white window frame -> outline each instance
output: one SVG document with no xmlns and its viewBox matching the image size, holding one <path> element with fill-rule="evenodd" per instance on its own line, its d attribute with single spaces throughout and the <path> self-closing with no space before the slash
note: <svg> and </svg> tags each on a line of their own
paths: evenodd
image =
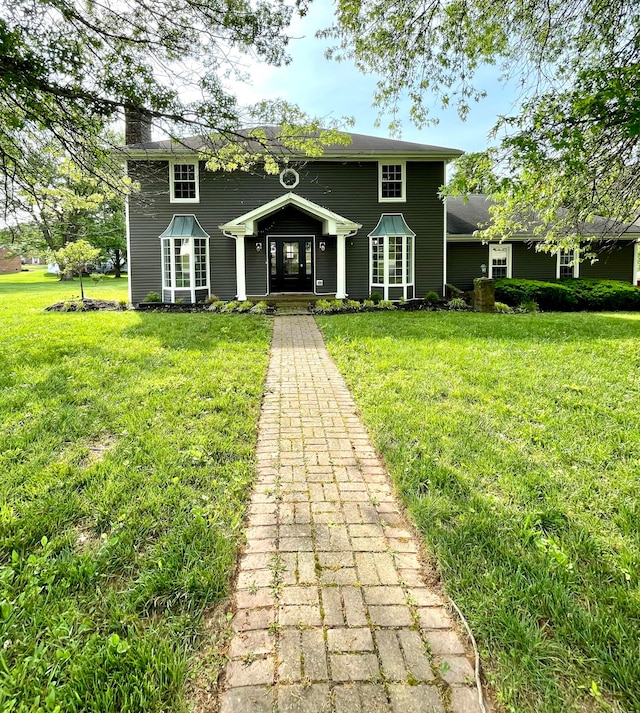
<svg viewBox="0 0 640 713">
<path fill-rule="evenodd" d="M 499 243 L 501 244 L 489 245 L 489 258 L 488 262 L 489 266 L 489 272 L 488 276 L 490 279 L 494 279 L 493 270 L 494 267 L 493 262 L 493 251 L 506 249 L 507 253 L 507 278 L 512 278 L 512 245 L 508 243 Z"/>
<path fill-rule="evenodd" d="M 382 203 L 397 202 L 406 202 L 406 185 L 407 181 L 406 168 L 406 161 L 390 161 L 378 162 L 378 201 Z M 402 174 L 401 187 L 401 197 L 383 197 L 382 193 L 383 177 L 383 167 L 387 166 L 400 166 Z"/>
<path fill-rule="evenodd" d="M 370 290 L 373 291 L 383 290 L 383 300 L 389 300 L 389 288 L 402 288 L 404 300 L 408 298 L 408 287 L 414 287 L 415 263 L 415 249 L 416 237 L 411 235 L 405 235 L 401 236 L 393 235 L 385 235 L 377 237 L 369 237 L 369 266 L 370 270 L 369 275 Z M 389 283 L 389 252 L 390 240 L 393 239 L 402 238 L 402 281 L 398 283 Z M 373 254 L 374 242 L 380 239 L 384 239 L 382 262 L 383 260 L 383 282 L 373 282 Z M 406 247 L 409 240 L 411 247 L 410 255 L 411 257 L 411 269 L 409 270 L 408 262 L 409 251 Z M 375 247 L 379 246 L 376 242 Z"/>
<path fill-rule="evenodd" d="M 162 274 L 162 288 L 164 292 L 169 292 L 171 298 L 171 302 L 175 302 L 176 298 L 176 292 L 181 292 L 190 291 L 192 304 L 196 304 L 196 291 L 206 290 L 209 295 L 211 282 L 210 275 L 210 255 L 209 238 L 192 236 L 186 237 L 165 237 L 161 238 Z M 176 276 L 175 241 L 177 240 L 186 241 L 190 242 L 188 250 L 190 256 L 189 273 L 189 287 L 176 287 Z M 195 245 L 195 240 L 203 240 L 205 243 L 205 259 L 206 271 L 205 276 L 206 284 L 196 286 Z M 165 244 L 169 245 L 169 273 L 167 276 L 167 267 L 165 263 Z M 169 286 L 165 286 L 169 277 Z"/>
<path fill-rule="evenodd" d="M 174 160 L 169 162 L 169 180 L 170 202 L 173 203 L 199 203 L 199 161 Z M 195 166 L 194 176 L 195 174 L 195 198 L 175 198 L 175 166 L 181 166 L 183 165 Z"/>
<path fill-rule="evenodd" d="M 562 257 L 570 253 L 572 254 L 572 273 L 571 277 L 575 278 L 579 277 L 579 249 L 567 250 L 559 249 L 557 250 L 556 269 L 556 278 L 561 280 L 561 267 L 563 266 Z M 570 267 L 565 262 L 564 266 Z"/>
</svg>

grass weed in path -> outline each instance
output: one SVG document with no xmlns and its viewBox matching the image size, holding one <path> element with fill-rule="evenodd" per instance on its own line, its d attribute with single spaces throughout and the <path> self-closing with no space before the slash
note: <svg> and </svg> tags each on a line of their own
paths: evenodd
<svg viewBox="0 0 640 713">
<path fill-rule="evenodd" d="M 139 712 L 183 710 L 189 658 L 199 640 L 201 611 L 227 595 L 244 511 L 254 475 L 254 446 L 270 333 L 268 320 L 243 315 L 161 314 L 127 312 L 43 313 L 40 308 L 74 294 L 74 284 L 31 281 L 32 273 L 0 278 L 0 633 L 0 710 L 20 712 L 51 711 Z M 126 281 L 109 280 L 86 289 L 89 297 L 126 298 Z"/>
<path fill-rule="evenodd" d="M 318 318 L 330 351 L 347 379 L 371 434 L 388 465 L 399 490 L 439 564 L 448 591 L 469 619 L 481 646 L 484 665 L 506 710 L 517 712 L 640 711 L 640 498 L 640 317 L 627 314 L 563 314 L 495 315 L 440 313 L 388 313 Z"/>
</svg>

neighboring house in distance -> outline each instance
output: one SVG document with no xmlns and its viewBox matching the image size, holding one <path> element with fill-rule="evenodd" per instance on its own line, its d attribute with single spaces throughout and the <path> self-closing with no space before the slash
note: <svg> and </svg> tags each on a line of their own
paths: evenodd
<svg viewBox="0 0 640 713">
<path fill-rule="evenodd" d="M 462 290 L 472 290 L 474 278 L 481 276 L 484 264 L 487 277 L 497 278 L 501 277 L 546 280 L 577 277 L 602 278 L 620 280 L 635 284 L 640 227 L 636 224 L 625 226 L 598 219 L 586 229 L 595 239 L 589 246 L 598 256 L 597 261 L 584 260 L 580 262 L 575 251 L 560 250 L 555 254 L 535 251 L 537 239 L 531 232 L 521 232 L 507 241 L 484 244 L 472 234 L 480 227 L 490 224 L 489 199 L 483 195 L 470 195 L 466 201 L 461 198 L 447 198 L 447 281 Z"/>
<path fill-rule="evenodd" d="M 445 182 L 445 164 L 463 153 L 456 149 L 353 134 L 350 145 L 329 147 L 317 158 L 289 155 L 287 167 L 278 174 L 207 171 L 198 156 L 206 141 L 201 136 L 179 142 L 142 140 L 125 148 L 128 175 L 141 186 L 140 193 L 129 202 L 127 217 L 130 300 L 139 304 L 150 291 L 160 293 L 164 302 L 200 302 L 212 293 L 225 300 L 266 297 L 287 293 L 362 299 L 375 292 L 390 300 L 421 298 L 431 290 L 443 295 L 447 282 L 466 290 L 474 277 L 482 276 L 480 265 L 485 263 L 497 278 L 498 255 L 471 235 L 477 223 L 447 237 L 447 210 L 437 191 Z M 521 244 L 505 247 L 508 269 L 516 271 Z M 631 248 L 626 276 L 621 269 L 605 276 L 631 280 Z M 556 259 L 529 251 L 536 270 L 540 259 L 552 262 Z M 536 277 L 550 277 L 545 266 Z"/>
<path fill-rule="evenodd" d="M 5 274 L 21 272 L 22 268 L 21 257 L 13 252 L 11 248 L 4 246 L 0 246 L 0 274 Z"/>
</svg>

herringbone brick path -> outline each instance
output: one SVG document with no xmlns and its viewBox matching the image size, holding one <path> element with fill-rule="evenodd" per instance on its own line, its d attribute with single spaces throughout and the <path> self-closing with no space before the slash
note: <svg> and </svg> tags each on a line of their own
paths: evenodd
<svg viewBox="0 0 640 713">
<path fill-rule="evenodd" d="M 327 351 L 312 317 L 276 317 L 271 356 L 261 416 L 257 456 L 259 477 L 251 502 L 244 555 L 238 576 L 232 637 L 221 697 L 221 713 L 360 713 L 475 713 L 479 712 L 472 665 L 441 597 L 425 584 L 417 544 L 398 507 L 386 473 L 357 414 L 353 399 Z"/>
</svg>

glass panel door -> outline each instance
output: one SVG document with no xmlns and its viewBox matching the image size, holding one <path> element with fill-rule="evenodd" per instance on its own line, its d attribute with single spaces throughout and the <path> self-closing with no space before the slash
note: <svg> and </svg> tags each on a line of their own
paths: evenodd
<svg viewBox="0 0 640 713">
<path fill-rule="evenodd" d="M 300 265 L 299 258 L 300 248 L 299 241 L 291 242 L 282 242 L 283 269 L 285 277 L 298 277 L 300 272 Z"/>
</svg>

